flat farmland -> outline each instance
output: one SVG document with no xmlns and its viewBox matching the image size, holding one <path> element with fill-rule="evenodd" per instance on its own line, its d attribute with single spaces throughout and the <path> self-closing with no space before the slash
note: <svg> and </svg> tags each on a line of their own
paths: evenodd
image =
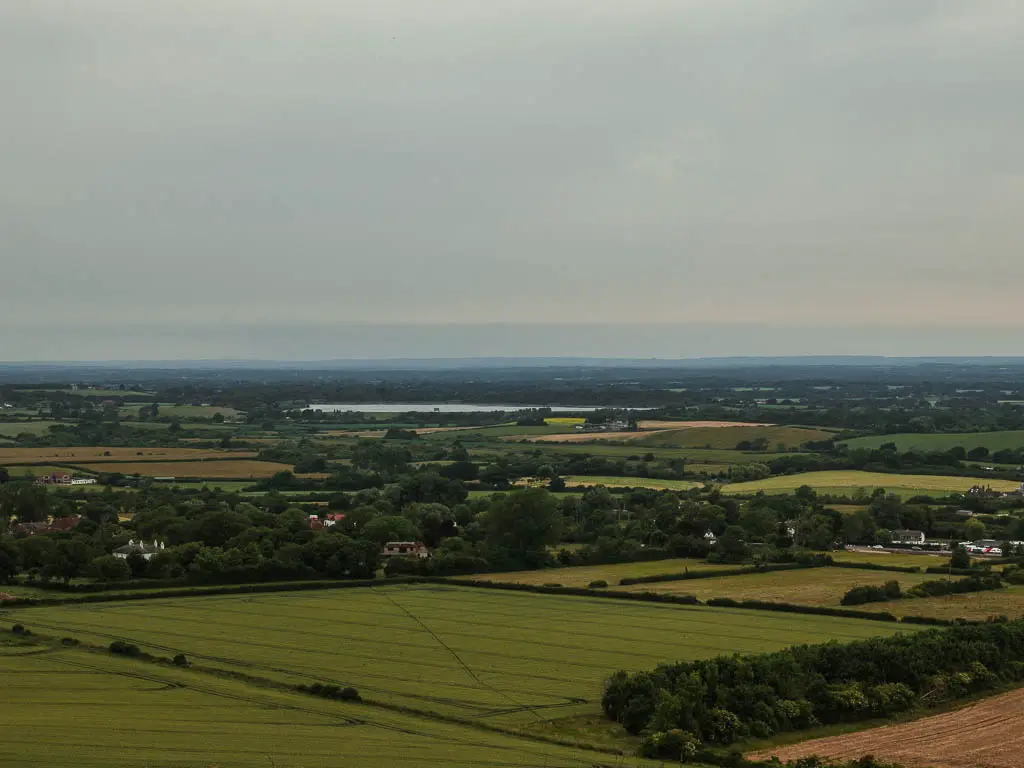
<svg viewBox="0 0 1024 768">
<path fill-rule="evenodd" d="M 1002 431 L 945 434 L 932 434 L 898 433 L 857 438 L 844 442 L 850 448 L 877 448 L 886 443 L 894 443 L 899 451 L 919 450 L 924 451 L 945 451 L 955 447 L 962 447 L 967 450 L 979 447 L 986 447 L 991 451 L 1020 448 L 1024 447 L 1024 430 L 1006 430 Z"/>
<path fill-rule="evenodd" d="M 963 708 L 916 720 L 837 736 L 810 740 L 795 744 L 748 754 L 748 758 L 764 760 L 776 754 L 784 763 L 815 755 L 832 762 L 848 762 L 870 754 L 882 761 L 918 768 L 975 768 L 980 765 L 989 768 L 1024 768 L 1024 731 L 1020 727 L 1020 716 L 1024 708 L 1024 688 L 988 698 Z"/>
<path fill-rule="evenodd" d="M 226 418 L 232 418 L 242 415 L 240 411 L 230 407 L 162 404 L 158 404 L 158 418 L 167 417 L 185 420 L 199 418 L 211 418 L 219 413 Z M 119 409 L 119 416 L 124 417 L 137 417 L 140 409 L 149 406 L 141 404 L 124 406 Z"/>
<path fill-rule="evenodd" d="M 54 421 L 20 421 L 18 422 L 0 422 L 0 436 L 15 437 L 20 434 L 27 433 L 35 436 L 44 435 L 48 433 L 50 427 L 62 424 L 64 422 Z"/>
<path fill-rule="evenodd" d="M 12 465 L 9 469 L 10 476 L 24 476 L 28 474 L 32 474 L 38 477 L 45 475 L 49 475 L 56 472 L 62 472 L 70 474 L 76 474 L 65 467 L 38 465 Z"/>
<path fill-rule="evenodd" d="M 879 610 L 887 610 L 897 616 L 912 615 L 922 615 L 946 619 L 963 618 L 973 620 L 984 620 L 992 616 L 1005 615 L 1010 618 L 1024 618 L 1024 586 L 1016 585 L 996 590 L 938 597 L 894 601 L 871 604 Z M 898 578 L 903 574 L 892 574 Z M 930 578 L 941 578 L 939 575 Z"/>
<path fill-rule="evenodd" d="M 834 437 L 834 433 L 811 428 L 776 426 L 721 426 L 663 430 L 642 436 L 634 443 L 645 446 L 672 446 L 686 448 L 734 449 L 740 443 L 766 439 L 769 450 L 775 450 L 779 444 L 793 450 L 810 441 L 824 441 Z"/>
<path fill-rule="evenodd" d="M 148 461 L 132 461 L 97 463 L 92 464 L 84 463 L 75 465 L 90 472 L 117 472 L 128 475 L 133 474 L 154 477 L 188 477 L 217 479 L 260 478 L 271 477 L 278 472 L 292 469 L 292 465 L 256 460 L 220 460 L 216 461 L 176 461 L 170 462 Z"/>
<path fill-rule="evenodd" d="M 179 461 L 214 459 L 246 459 L 256 456 L 255 451 L 240 451 L 186 448 L 158 448 L 108 447 L 0 448 L 0 464 L 18 464 L 51 462 L 62 463 L 76 463 L 85 461 L 104 462 Z"/>
<path fill-rule="evenodd" d="M 991 486 L 995 491 L 1010 491 L 1018 488 L 1019 482 L 973 477 L 939 476 L 876 473 L 851 470 L 812 472 L 783 476 L 778 476 L 756 481 L 728 484 L 722 487 L 723 494 L 789 493 L 804 485 L 809 486 L 820 493 L 847 494 L 859 488 L 869 492 L 875 488 L 884 488 L 888 492 L 904 495 L 936 493 L 963 493 L 975 485 Z"/>
<path fill-rule="evenodd" d="M 948 565 L 949 555 L 941 555 L 922 552 L 922 553 L 875 551 L 852 551 L 840 550 L 829 553 L 833 560 L 840 562 L 857 562 L 904 567 L 918 567 L 923 568 Z M 896 573 L 897 578 L 900 573 Z"/>
<path fill-rule="evenodd" d="M 563 478 L 567 487 L 595 486 L 600 485 L 612 487 L 648 488 L 658 490 L 688 490 L 692 488 L 702 487 L 702 483 L 688 480 L 681 480 L 629 477 L 595 476 L 569 475 Z"/>
<path fill-rule="evenodd" d="M 856 639 L 899 632 L 901 627 L 860 620 L 654 604 L 435 585 L 396 585 L 317 592 L 182 598 L 8 610 L 0 622 L 20 622 L 34 631 L 104 644 L 123 638 L 164 656 L 184 652 L 196 667 L 232 671 L 290 684 L 318 681 L 355 686 L 366 699 L 492 723 L 519 726 L 598 712 L 603 680 L 616 669 L 643 670 L 668 660 L 705 658 L 724 653 L 750 653 L 780 649 L 793 644 Z"/>
<path fill-rule="evenodd" d="M 745 427 L 768 427 L 776 425 L 766 423 L 718 421 L 683 421 L 661 420 L 642 420 L 637 423 L 640 430 L 648 430 L 684 429 L 703 428 L 722 428 Z"/>
<path fill-rule="evenodd" d="M 545 766 L 552 768 L 585 768 L 614 765 L 614 757 L 387 711 L 354 703 L 343 703 L 251 686 L 198 673 L 70 649 L 37 652 L 0 648 L 0 765 L 51 768 L 145 768 L 158 765 L 179 768 L 319 768 L 342 765 L 353 768 L 388 768 L 399 765 L 415 768 Z"/>
<path fill-rule="evenodd" d="M 785 602 L 804 605 L 838 607 L 844 594 L 855 586 L 880 585 L 891 580 L 897 580 L 904 590 L 927 580 L 941 579 L 943 576 L 827 567 L 821 568 L 801 569 L 635 585 L 615 588 L 622 591 L 693 595 L 702 600 L 717 597 L 727 597 L 739 600 L 759 600 L 773 602 Z M 878 602 L 858 607 L 863 610 L 883 610 Z M 907 600 L 907 604 L 922 602 Z"/>
<path fill-rule="evenodd" d="M 488 581 L 540 585 L 551 583 L 557 583 L 563 586 L 584 587 L 595 580 L 604 580 L 611 586 L 616 586 L 621 578 L 631 578 L 661 574 L 680 573 L 687 571 L 710 571 L 731 568 L 736 566 L 711 564 L 705 560 L 681 559 L 662 560 L 590 566 L 581 566 L 501 573 L 489 573 L 476 575 L 471 578 Z"/>
</svg>

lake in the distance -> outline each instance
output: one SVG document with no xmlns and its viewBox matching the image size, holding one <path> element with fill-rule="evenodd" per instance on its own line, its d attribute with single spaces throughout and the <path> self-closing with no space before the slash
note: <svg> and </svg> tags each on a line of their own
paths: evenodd
<svg viewBox="0 0 1024 768">
<path fill-rule="evenodd" d="M 553 412 L 592 412 L 603 408 L 596 406 L 542 406 L 486 404 L 440 403 L 364 403 L 360 404 L 314 404 L 306 406 L 306 409 L 327 412 L 400 413 L 410 412 L 473 413 L 512 411 L 542 407 L 549 408 Z"/>
</svg>

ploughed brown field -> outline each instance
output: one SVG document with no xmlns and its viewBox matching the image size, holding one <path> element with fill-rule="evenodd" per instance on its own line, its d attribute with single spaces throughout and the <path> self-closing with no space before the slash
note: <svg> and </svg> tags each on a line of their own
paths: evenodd
<svg viewBox="0 0 1024 768">
<path fill-rule="evenodd" d="M 130 462 L 218 459 L 242 459 L 254 457 L 256 452 L 206 449 L 180 448 L 158 448 L 108 447 L 93 447 L 0 448 L 0 464 L 19 464 L 45 462 L 68 463 L 77 463 L 83 461 L 111 462 L 118 461 L 132 461 Z"/>
<path fill-rule="evenodd" d="M 1021 726 L 1024 715 L 1024 688 L 983 700 L 965 708 L 905 723 L 880 727 L 844 735 L 813 740 L 747 755 L 751 759 L 764 760 L 775 754 L 784 762 L 814 755 L 834 761 L 848 761 L 870 754 L 881 760 L 915 768 L 933 767 L 938 768 L 1024 768 L 1024 730 Z"/>
</svg>

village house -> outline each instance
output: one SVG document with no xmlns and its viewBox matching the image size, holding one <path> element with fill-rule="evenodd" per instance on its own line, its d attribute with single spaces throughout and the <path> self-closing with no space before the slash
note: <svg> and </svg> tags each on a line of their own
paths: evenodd
<svg viewBox="0 0 1024 768">
<path fill-rule="evenodd" d="M 113 551 L 113 556 L 120 559 L 126 559 L 130 556 L 136 554 L 148 561 L 156 554 L 162 551 L 165 546 L 163 542 L 159 542 L 155 540 L 151 544 L 138 540 L 130 539 L 127 545 L 118 548 Z"/>
<path fill-rule="evenodd" d="M 95 477 L 75 477 L 66 472 L 60 471 L 55 471 L 53 473 L 36 478 L 35 483 L 38 485 L 83 485 L 94 484 L 97 482 Z"/>
<path fill-rule="evenodd" d="M 422 559 L 429 557 L 430 553 L 426 546 L 419 542 L 407 541 L 392 541 L 384 544 L 381 554 L 383 557 L 400 556 L 416 557 Z"/>
</svg>

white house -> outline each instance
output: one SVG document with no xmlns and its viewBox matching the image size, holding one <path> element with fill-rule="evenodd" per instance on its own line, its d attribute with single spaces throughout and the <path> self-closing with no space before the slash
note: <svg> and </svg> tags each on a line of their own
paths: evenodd
<svg viewBox="0 0 1024 768">
<path fill-rule="evenodd" d="M 113 556 L 122 559 L 126 559 L 133 554 L 137 554 L 147 561 L 156 554 L 164 549 L 164 543 L 155 540 L 150 544 L 140 540 L 130 539 L 128 544 L 114 550 Z"/>
<path fill-rule="evenodd" d="M 892 532 L 892 543 L 915 544 L 921 544 L 925 543 L 926 537 L 924 531 L 910 530 L 900 530 Z"/>
</svg>

